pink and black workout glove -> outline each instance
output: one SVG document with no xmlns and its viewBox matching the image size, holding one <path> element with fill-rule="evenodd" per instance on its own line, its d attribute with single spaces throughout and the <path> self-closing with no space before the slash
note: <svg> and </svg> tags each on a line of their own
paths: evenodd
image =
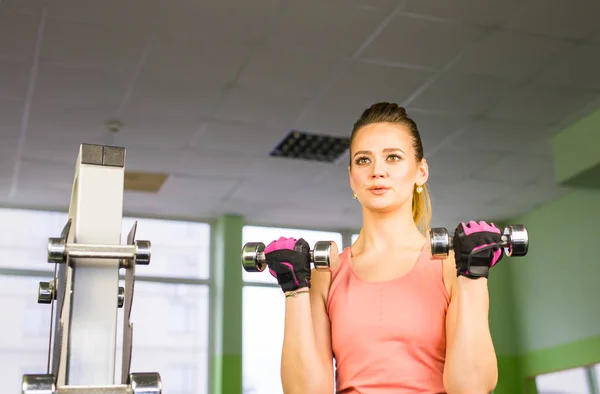
<svg viewBox="0 0 600 394">
<path fill-rule="evenodd" d="M 297 240 L 293 238 L 286 238 L 282 237 L 277 240 L 270 243 L 264 250 L 266 261 L 270 272 L 276 279 L 284 292 L 296 290 L 305 287 L 310 287 L 311 261 L 310 245 L 302 238 Z"/>
<path fill-rule="evenodd" d="M 481 277 L 487 278 L 489 273 L 489 269 L 499 262 L 502 257 L 502 247 L 498 245 L 501 241 L 501 231 L 493 224 L 488 224 L 483 221 L 477 222 L 471 220 L 468 224 L 463 223 L 459 224 L 455 230 L 453 241 L 457 271 L 457 276 L 464 276 L 473 279 Z"/>
</svg>

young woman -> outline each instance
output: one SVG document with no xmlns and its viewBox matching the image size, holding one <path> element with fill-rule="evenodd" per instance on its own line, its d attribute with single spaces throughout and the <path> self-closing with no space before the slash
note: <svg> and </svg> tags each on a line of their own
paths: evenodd
<svg viewBox="0 0 600 394">
<path fill-rule="evenodd" d="M 309 245 L 303 240 L 282 238 L 269 244 L 265 251 L 271 274 L 276 277 L 286 296 L 285 328 L 281 372 L 283 389 L 286 394 L 329 394 L 333 393 L 390 394 L 418 393 L 483 394 L 493 392 L 497 382 L 497 363 L 488 323 L 489 302 L 487 284 L 488 270 L 502 257 L 500 248 L 484 248 L 481 253 L 473 254 L 477 249 L 500 241 L 501 231 L 492 224 L 471 222 L 459 224 L 454 234 L 454 252 L 445 260 L 432 259 L 427 237 L 430 215 L 430 203 L 426 185 L 428 170 L 418 129 L 402 107 L 389 103 L 376 103 L 365 111 L 355 124 L 351 136 L 349 174 L 353 196 L 362 206 L 363 223 L 357 242 L 332 259 L 330 272 L 310 271 Z M 337 365 L 334 379 L 333 359 Z"/>
</svg>

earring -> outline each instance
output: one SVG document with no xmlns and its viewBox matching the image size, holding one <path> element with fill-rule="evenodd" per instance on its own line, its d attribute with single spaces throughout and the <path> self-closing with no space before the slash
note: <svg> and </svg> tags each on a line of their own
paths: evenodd
<svg viewBox="0 0 600 394">
<path fill-rule="evenodd" d="M 421 193 L 423 191 L 423 187 L 422 186 L 418 186 L 416 189 L 417 193 Z"/>
<path fill-rule="evenodd" d="M 353 199 L 357 199 L 357 197 L 356 193 L 353 193 Z"/>
</svg>

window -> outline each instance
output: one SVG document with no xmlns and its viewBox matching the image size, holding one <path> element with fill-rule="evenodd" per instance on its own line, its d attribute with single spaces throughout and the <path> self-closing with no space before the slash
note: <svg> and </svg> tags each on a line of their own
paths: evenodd
<svg viewBox="0 0 600 394">
<path fill-rule="evenodd" d="M 8 209 L 0 209 L 0 223 L 5 224 L 0 230 L 0 267 L 6 267 L 18 269 L 53 270 L 53 266 L 47 262 L 47 253 L 48 237 L 59 237 L 67 221 L 67 214 L 61 213 Z"/>
<path fill-rule="evenodd" d="M 245 286 L 243 290 L 243 346 L 242 353 L 244 393 L 277 394 L 283 394 L 280 376 L 280 372 L 285 310 L 285 299 L 282 292 L 279 288 L 271 287 Z"/>
<path fill-rule="evenodd" d="M 138 220 L 136 239 L 152 241 L 152 253 L 150 266 L 139 268 L 137 274 L 143 276 L 181 277 L 200 279 L 207 279 L 209 275 L 210 247 L 210 224 L 200 223 L 124 217 L 122 221 L 122 243 L 125 244 L 133 223 Z M 0 267 L 42 270 L 54 270 L 53 265 L 47 263 L 46 254 L 48 238 L 59 237 L 68 219 L 68 214 L 62 213 L 9 209 L 0 209 L 0 223 L 11 223 L 10 227 L 0 231 Z"/>
<path fill-rule="evenodd" d="M 351 237 L 351 243 L 353 244 L 355 243 L 357 239 L 359 234 L 357 233 L 358 234 L 353 234 Z"/>
<path fill-rule="evenodd" d="M 243 354 L 242 358 L 243 366 L 243 389 L 245 394 L 283 394 L 280 375 L 281 355 L 283 340 L 285 309 L 285 299 L 281 290 L 276 284 L 276 280 L 268 272 L 256 273 L 248 273 L 244 271 L 243 278 L 246 283 L 243 290 Z M 266 245 L 281 237 L 304 238 L 313 247 L 315 242 L 328 240 L 335 242 L 340 250 L 343 244 L 341 233 L 298 229 L 245 226 L 243 229 L 242 242 L 262 242 Z M 268 366 L 269 373 L 265 373 L 265 366 Z"/>
<path fill-rule="evenodd" d="M 537 376 L 536 381 L 537 390 L 539 394 L 570 394 L 574 393 L 587 394 L 593 394 L 588 381 L 587 373 L 585 368 L 575 368 L 572 369 L 560 371 Z"/>
<path fill-rule="evenodd" d="M 2 384 L 2 391 L 6 393 L 21 393 L 21 380 L 24 373 L 45 373 L 47 364 L 48 346 L 50 335 L 50 305 L 37 304 L 37 290 L 39 281 L 47 281 L 49 278 L 34 277 L 4 276 L 0 275 L 0 314 L 3 318 L 0 328 L 0 380 Z"/>
<path fill-rule="evenodd" d="M 242 240 L 243 244 L 250 242 L 263 242 L 265 246 L 281 237 L 287 237 L 302 238 L 308 242 L 312 248 L 317 241 L 335 241 L 338 247 L 341 252 L 343 243 L 341 233 L 321 231 L 296 229 L 268 227 L 245 226 L 243 229 Z M 266 283 L 277 283 L 275 279 L 266 270 L 261 273 L 253 273 L 243 272 L 243 279 L 245 282 Z"/>
<path fill-rule="evenodd" d="M 161 374 L 163 385 L 171 394 L 199 394 L 206 393 L 208 389 L 208 346 L 209 290 L 207 285 L 195 285 L 136 282 L 131 320 L 133 324 L 133 348 L 131 372 L 157 372 Z M 119 309 L 117 359 L 117 374 L 121 369 L 123 309 Z M 180 381 L 184 375 L 193 375 L 193 383 L 187 377 L 185 381 Z M 193 390 L 189 391 L 189 384 L 193 385 Z M 192 316 L 184 316 L 187 312 Z"/>
<path fill-rule="evenodd" d="M 210 252 L 210 225 L 206 223 L 199 223 L 138 218 L 140 219 L 123 217 L 122 243 L 126 243 L 127 237 L 135 221 L 138 220 L 136 235 L 136 240 L 151 240 L 152 252 L 150 265 L 136 270 L 137 275 L 147 276 L 180 277 L 199 279 L 205 279 L 209 278 Z"/>
</svg>

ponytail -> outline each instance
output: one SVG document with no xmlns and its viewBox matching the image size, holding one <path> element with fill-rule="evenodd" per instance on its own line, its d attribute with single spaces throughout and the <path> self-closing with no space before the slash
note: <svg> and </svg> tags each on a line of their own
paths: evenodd
<svg viewBox="0 0 600 394">
<path fill-rule="evenodd" d="M 417 192 L 417 186 L 415 185 L 413 192 L 412 209 L 412 213 L 414 222 L 418 227 L 420 232 L 425 236 L 427 236 L 427 231 L 429 230 L 431 222 L 431 211 L 432 211 L 429 191 L 427 185 L 423 183 L 421 193 Z"/>
</svg>

